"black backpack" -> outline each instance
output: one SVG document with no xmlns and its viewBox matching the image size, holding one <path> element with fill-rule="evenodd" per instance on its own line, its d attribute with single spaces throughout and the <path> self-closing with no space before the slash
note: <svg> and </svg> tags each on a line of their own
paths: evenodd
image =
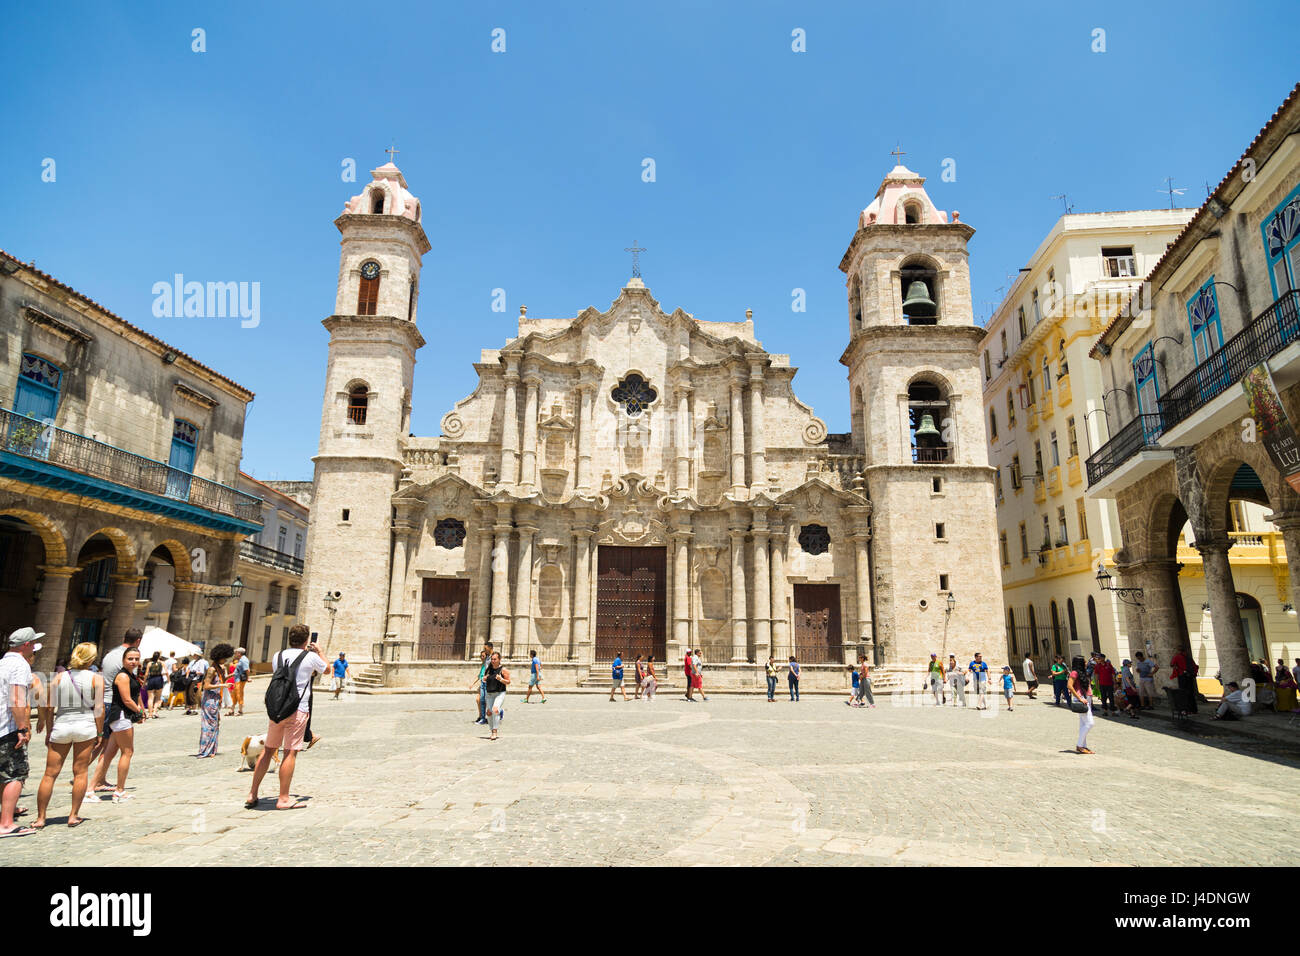
<svg viewBox="0 0 1300 956">
<path fill-rule="evenodd" d="M 305 648 L 290 667 L 286 658 L 282 655 L 278 666 L 271 679 L 265 695 L 265 702 L 269 719 L 273 722 L 280 722 L 292 716 L 298 709 L 301 699 L 296 683 L 296 674 L 300 665 L 308 652 Z"/>
</svg>

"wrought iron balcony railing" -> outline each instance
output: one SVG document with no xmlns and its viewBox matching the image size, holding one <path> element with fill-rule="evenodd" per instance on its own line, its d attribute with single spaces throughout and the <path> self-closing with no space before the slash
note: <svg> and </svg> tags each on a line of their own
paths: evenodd
<svg viewBox="0 0 1300 956">
<path fill-rule="evenodd" d="M 185 503 L 222 515 L 233 517 L 257 524 L 261 523 L 261 500 L 223 485 L 98 441 L 7 410 L 0 409 L 0 451 L 30 459 L 146 493 Z"/>
<path fill-rule="evenodd" d="M 1121 429 L 1095 453 L 1088 458 L 1086 463 L 1089 487 L 1097 483 L 1142 449 L 1158 447 L 1157 442 L 1163 431 L 1161 415 L 1157 414 L 1144 414 L 1136 417 Z"/>
<path fill-rule="evenodd" d="M 241 558 L 298 575 L 303 573 L 304 564 L 303 559 L 254 542 L 250 540 L 244 540 L 240 546 L 240 554 Z"/>
<path fill-rule="evenodd" d="M 1285 294 L 1171 388 L 1158 400 L 1165 430 L 1171 429 L 1189 417 L 1198 409 L 1240 381 L 1250 369 L 1281 351 L 1285 347 L 1300 338 L 1300 290 L 1293 290 Z"/>
</svg>

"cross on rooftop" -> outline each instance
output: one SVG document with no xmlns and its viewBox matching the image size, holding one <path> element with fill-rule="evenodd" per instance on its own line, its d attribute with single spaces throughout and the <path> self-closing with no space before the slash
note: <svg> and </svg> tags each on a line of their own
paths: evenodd
<svg viewBox="0 0 1300 956">
<path fill-rule="evenodd" d="M 389 154 L 391 163 L 392 161 L 395 165 L 395 155 L 401 151 L 396 148 L 395 143 L 384 151 Z"/>
<path fill-rule="evenodd" d="M 635 239 L 632 247 L 625 247 L 624 251 L 632 253 L 633 263 L 632 276 L 636 278 L 641 278 L 639 266 L 639 254 L 647 250 L 646 248 L 638 246 Z"/>
<path fill-rule="evenodd" d="M 896 145 L 896 148 L 890 153 L 895 157 L 896 165 L 901 165 L 901 157 L 907 154 L 901 150 L 901 143 Z"/>
</svg>

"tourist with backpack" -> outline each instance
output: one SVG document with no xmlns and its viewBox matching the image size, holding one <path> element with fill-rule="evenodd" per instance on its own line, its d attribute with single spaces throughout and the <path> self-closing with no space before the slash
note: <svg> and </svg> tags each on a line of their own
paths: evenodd
<svg viewBox="0 0 1300 956">
<path fill-rule="evenodd" d="M 272 662 L 272 674 L 265 697 L 269 721 L 264 748 L 255 766 L 249 796 L 244 805 L 247 810 L 257 807 L 259 786 L 268 769 L 273 755 L 283 749 L 279 772 L 280 790 L 275 809 L 286 810 L 305 808 L 307 804 L 293 799 L 289 792 L 296 761 L 296 753 L 305 747 L 304 740 L 310 716 L 312 696 L 311 684 L 315 676 L 325 672 L 328 666 L 319 654 L 319 647 L 313 642 L 309 643 L 310 631 L 305 625 L 298 624 L 290 628 L 288 648 L 277 653 Z"/>
</svg>

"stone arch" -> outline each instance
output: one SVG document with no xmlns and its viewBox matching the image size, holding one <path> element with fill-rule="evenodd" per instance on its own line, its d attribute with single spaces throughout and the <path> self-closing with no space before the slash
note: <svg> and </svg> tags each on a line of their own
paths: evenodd
<svg viewBox="0 0 1300 956">
<path fill-rule="evenodd" d="M 169 555 L 174 572 L 174 582 L 183 583 L 191 581 L 193 572 L 190 551 L 181 543 L 175 539 L 168 539 L 156 544 L 151 550 L 151 554 L 160 549 L 165 550 Z"/>
<path fill-rule="evenodd" d="M 899 264 L 899 278 L 897 287 L 900 295 L 899 302 L 906 303 L 910 292 L 916 282 L 923 283 L 932 306 L 903 306 L 902 317 L 905 324 L 924 325 L 933 325 L 937 323 L 940 311 L 942 271 L 938 262 L 929 256 L 922 254 L 914 254 L 906 257 Z"/>
<path fill-rule="evenodd" d="M 114 548 L 117 565 L 118 573 L 138 573 L 138 552 L 134 542 L 129 535 L 117 528 L 109 527 L 102 527 L 86 535 L 77 549 L 78 558 L 88 542 L 97 536 L 102 535 L 110 541 Z"/>
<path fill-rule="evenodd" d="M 1177 541 L 1182 529 L 1188 518 L 1188 512 L 1177 495 L 1171 492 L 1163 492 L 1156 495 L 1147 511 L 1147 518 L 1143 543 L 1145 554 L 1130 556 L 1136 559 L 1175 559 L 1177 551 Z"/>
<path fill-rule="evenodd" d="M 1229 513 L 1230 501 L 1234 499 L 1251 501 L 1272 509 L 1274 513 L 1292 510 L 1297 506 L 1296 496 L 1285 484 L 1280 475 L 1260 446 L 1250 450 L 1243 442 L 1242 455 L 1220 459 L 1203 478 L 1203 485 L 1208 531 L 1213 534 L 1226 533 L 1230 528 Z"/>
<path fill-rule="evenodd" d="M 0 508 L 0 515 L 18 518 L 30 527 L 33 533 L 41 539 L 45 552 L 44 563 L 50 566 L 67 566 L 69 559 L 67 542 L 63 533 L 53 520 L 46 515 L 20 508 Z"/>
</svg>

